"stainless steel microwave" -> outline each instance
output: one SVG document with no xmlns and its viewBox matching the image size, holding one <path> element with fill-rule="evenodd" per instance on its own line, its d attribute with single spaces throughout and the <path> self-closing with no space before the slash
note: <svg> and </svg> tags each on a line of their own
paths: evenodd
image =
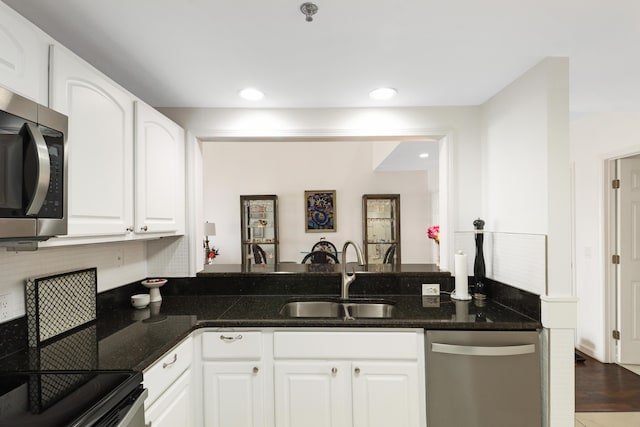
<svg viewBox="0 0 640 427">
<path fill-rule="evenodd" d="M 68 120 L 66 116 L 5 89 L 0 87 L 0 245 L 35 249 L 38 241 L 46 240 L 50 237 L 67 234 L 67 148 L 66 143 Z"/>
</svg>

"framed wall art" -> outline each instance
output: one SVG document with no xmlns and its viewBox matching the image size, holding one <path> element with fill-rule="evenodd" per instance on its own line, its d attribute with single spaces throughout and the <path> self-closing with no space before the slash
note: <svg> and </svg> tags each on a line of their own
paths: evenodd
<svg viewBox="0 0 640 427">
<path fill-rule="evenodd" d="M 336 190 L 323 190 L 321 191 L 305 191 L 305 231 L 310 233 L 313 232 L 336 232 Z"/>
</svg>

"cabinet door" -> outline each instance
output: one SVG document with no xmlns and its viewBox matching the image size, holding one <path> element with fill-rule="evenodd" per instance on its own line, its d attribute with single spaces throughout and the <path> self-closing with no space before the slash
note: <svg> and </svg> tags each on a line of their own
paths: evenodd
<svg viewBox="0 0 640 427">
<path fill-rule="evenodd" d="M 417 363 L 413 362 L 354 362 L 351 367 L 353 394 L 353 427 L 417 427 L 424 426 L 425 415 L 421 413 L 424 404 L 420 405 L 420 398 L 425 396 L 420 391 L 418 378 L 419 374 Z"/>
<path fill-rule="evenodd" d="M 346 427 L 352 425 L 351 396 L 349 364 L 342 362 L 306 362 L 282 361 L 275 363 L 275 418 L 277 427 Z"/>
<path fill-rule="evenodd" d="M 133 99 L 130 94 L 85 62 L 61 46 L 51 46 L 51 77 L 50 96 L 52 108 L 69 116 L 68 137 L 68 178 L 69 186 L 68 209 L 68 236 L 125 235 L 133 223 Z"/>
<path fill-rule="evenodd" d="M 189 369 L 178 378 L 145 412 L 146 425 L 156 427 L 173 427 L 177 426 L 186 427 L 192 427 L 195 425 L 194 420 L 195 407 L 191 379 L 191 370 Z"/>
<path fill-rule="evenodd" d="M 156 110 L 142 102 L 136 101 L 135 105 L 136 123 L 136 172 L 135 181 L 136 195 L 135 218 L 135 233 L 170 232 L 184 233 L 185 199 L 184 174 L 184 133 L 183 129 Z"/>
<path fill-rule="evenodd" d="M 8 6 L 0 2 L 0 85 L 35 101 L 43 105 L 47 105 L 48 45 L 45 36 L 40 30 L 17 13 Z"/>
<path fill-rule="evenodd" d="M 204 410 L 204 425 L 208 427 L 261 427 L 272 426 L 274 423 L 266 421 L 265 408 L 266 402 L 264 370 L 261 363 L 241 362 L 209 362 L 204 364 L 204 388 L 203 402 Z"/>
</svg>

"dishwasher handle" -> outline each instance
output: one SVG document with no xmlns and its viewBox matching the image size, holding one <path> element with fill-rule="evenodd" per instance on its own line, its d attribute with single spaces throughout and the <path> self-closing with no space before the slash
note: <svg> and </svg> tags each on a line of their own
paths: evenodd
<svg viewBox="0 0 640 427">
<path fill-rule="evenodd" d="M 432 351 L 438 353 L 472 356 L 508 356 L 530 354 L 535 352 L 535 344 L 514 345 L 502 346 L 476 346 L 458 345 L 439 343 L 432 343 Z"/>
</svg>

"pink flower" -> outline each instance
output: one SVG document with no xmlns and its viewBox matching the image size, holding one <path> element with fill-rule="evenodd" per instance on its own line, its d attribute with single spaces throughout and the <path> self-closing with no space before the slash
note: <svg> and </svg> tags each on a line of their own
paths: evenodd
<svg viewBox="0 0 640 427">
<path fill-rule="evenodd" d="M 435 225 L 428 227 L 427 234 L 427 235 L 429 239 L 434 239 L 438 245 L 440 241 L 440 232 L 439 225 Z"/>
</svg>

